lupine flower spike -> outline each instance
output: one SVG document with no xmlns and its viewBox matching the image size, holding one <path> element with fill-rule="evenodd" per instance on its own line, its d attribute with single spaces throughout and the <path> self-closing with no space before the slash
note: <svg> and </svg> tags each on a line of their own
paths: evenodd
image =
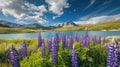
<svg viewBox="0 0 120 67">
<path fill-rule="evenodd" d="M 66 35 L 66 49 L 68 46 L 68 39 L 69 39 Z"/>
<path fill-rule="evenodd" d="M 38 47 L 41 47 L 42 43 L 41 33 L 39 31 L 38 36 Z"/>
<path fill-rule="evenodd" d="M 79 39 L 77 32 L 76 32 L 74 36 L 74 41 L 77 41 L 78 43 Z"/>
<path fill-rule="evenodd" d="M 13 67 L 20 67 L 19 59 L 18 54 L 14 47 L 12 45 L 12 48 L 10 50 L 10 59 L 12 66 Z"/>
<path fill-rule="evenodd" d="M 94 43 L 94 45 L 97 44 L 97 37 L 95 36 L 93 37 L 92 38 L 92 39 Z"/>
<path fill-rule="evenodd" d="M 82 45 L 85 46 L 89 46 L 90 44 L 90 39 L 88 35 L 88 32 L 87 27 L 84 32 L 85 34 L 82 41 Z"/>
<path fill-rule="evenodd" d="M 54 42 L 52 45 L 52 64 L 54 64 L 54 65 L 58 64 L 58 58 L 57 51 L 57 47 Z"/>
<path fill-rule="evenodd" d="M 49 52 L 51 52 L 52 44 L 52 39 L 49 39 L 48 42 L 48 48 Z"/>
<path fill-rule="evenodd" d="M 63 32 L 62 34 L 62 48 L 64 49 L 66 46 L 66 36 Z"/>
<path fill-rule="evenodd" d="M 108 56 L 107 63 L 107 67 L 118 67 L 118 45 L 115 41 L 113 37 L 112 41 L 108 46 Z"/>
<path fill-rule="evenodd" d="M 72 37 L 70 37 L 70 39 L 69 43 L 70 41 L 69 46 L 71 50 L 73 46 L 73 42 L 74 42 Z"/>
<path fill-rule="evenodd" d="M 46 54 L 45 49 L 45 45 L 44 40 L 43 38 L 42 45 L 42 56 L 45 56 Z"/>
<path fill-rule="evenodd" d="M 56 46 L 57 44 L 57 50 L 59 47 L 59 39 L 60 41 L 58 34 L 59 33 L 55 33 L 54 38 L 54 42 Z"/>
<path fill-rule="evenodd" d="M 78 63 L 77 52 L 74 46 L 73 45 L 72 52 L 72 67 L 78 67 Z"/>
<path fill-rule="evenodd" d="M 23 41 L 22 46 L 22 53 L 23 57 L 27 57 L 27 48 L 25 42 L 26 41 Z"/>
</svg>

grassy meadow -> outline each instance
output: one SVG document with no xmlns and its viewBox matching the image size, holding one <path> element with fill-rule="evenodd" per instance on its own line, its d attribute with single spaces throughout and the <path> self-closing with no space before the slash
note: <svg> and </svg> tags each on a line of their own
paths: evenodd
<svg viewBox="0 0 120 67">
<path fill-rule="evenodd" d="M 9 58 L 10 58 L 9 55 L 9 51 L 12 45 L 15 47 L 18 52 L 20 61 L 20 66 L 23 67 L 71 67 L 71 54 L 72 54 L 70 49 L 69 48 L 63 49 L 62 46 L 62 42 L 60 39 L 58 54 L 58 65 L 56 66 L 52 64 L 52 61 L 51 54 L 48 50 L 48 44 L 46 38 L 45 40 L 46 56 L 41 56 L 41 48 L 38 48 L 38 39 L 36 38 L 21 38 L 17 39 L 19 38 L 12 39 L 8 38 L 10 39 L 4 39 L 6 38 L 2 39 L 1 37 L 0 42 L 0 67 L 11 67 L 11 64 Z M 73 45 L 74 45 L 77 51 L 79 62 L 78 60 L 80 67 L 106 67 L 107 61 L 107 56 L 108 52 L 107 45 L 104 45 L 100 43 L 94 45 L 93 41 L 91 39 L 90 46 L 88 47 L 84 47 L 83 49 L 82 44 L 83 43 L 75 41 Z M 25 42 L 27 47 L 27 51 L 28 57 L 24 58 L 22 57 L 21 46 L 21 45 L 24 40 Z M 107 40 L 106 39 L 106 43 L 108 43 L 111 41 Z M 67 41 L 70 42 L 70 40 Z"/>
</svg>

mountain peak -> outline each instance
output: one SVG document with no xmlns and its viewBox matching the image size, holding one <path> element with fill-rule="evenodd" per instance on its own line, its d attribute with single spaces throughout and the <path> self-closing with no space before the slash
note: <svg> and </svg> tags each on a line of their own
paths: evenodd
<svg viewBox="0 0 120 67">
<path fill-rule="evenodd" d="M 77 26 L 77 24 L 76 24 L 72 21 L 67 21 L 67 22 L 55 24 L 54 26 L 57 27 L 68 27 Z"/>
</svg>

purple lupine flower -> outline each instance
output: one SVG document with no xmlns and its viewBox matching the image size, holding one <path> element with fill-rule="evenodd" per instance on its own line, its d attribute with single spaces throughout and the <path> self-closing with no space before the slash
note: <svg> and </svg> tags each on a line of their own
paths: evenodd
<svg viewBox="0 0 120 67">
<path fill-rule="evenodd" d="M 52 39 L 49 39 L 48 42 L 48 51 L 51 52 L 52 44 Z"/>
<path fill-rule="evenodd" d="M 101 42 L 101 36 L 99 36 L 97 42 L 98 43 L 100 44 Z"/>
<path fill-rule="evenodd" d="M 68 39 L 69 39 L 66 35 L 66 49 L 68 46 Z"/>
<path fill-rule="evenodd" d="M 76 32 L 74 36 L 74 41 L 77 41 L 78 43 L 79 39 L 77 32 Z"/>
<path fill-rule="evenodd" d="M 75 48 L 73 46 L 72 51 L 72 67 L 78 67 L 78 63 L 77 52 Z"/>
<path fill-rule="evenodd" d="M 45 45 L 44 40 L 43 38 L 42 45 L 42 56 L 45 56 L 46 54 L 45 49 Z"/>
<path fill-rule="evenodd" d="M 59 39 L 60 41 L 58 34 L 59 33 L 55 33 L 54 38 L 54 42 L 57 46 L 57 50 L 59 47 Z"/>
<path fill-rule="evenodd" d="M 89 37 L 88 34 L 88 30 L 89 29 L 85 28 L 84 33 L 84 35 L 85 33 L 84 38 Z"/>
<path fill-rule="evenodd" d="M 39 31 L 38 36 L 38 47 L 41 47 L 42 43 L 41 33 Z"/>
<path fill-rule="evenodd" d="M 90 44 L 90 38 L 89 37 L 85 39 L 86 41 L 86 46 L 89 46 Z"/>
<path fill-rule="evenodd" d="M 59 38 L 58 33 L 55 33 L 54 40 L 55 43 L 58 44 L 59 44 Z"/>
<path fill-rule="evenodd" d="M 63 32 L 62 34 L 62 48 L 64 49 L 66 46 L 66 36 Z"/>
<path fill-rule="evenodd" d="M 27 57 L 27 48 L 25 42 L 26 41 L 23 41 L 22 46 L 22 53 L 23 57 Z"/>
<path fill-rule="evenodd" d="M 79 41 L 82 42 L 82 37 L 81 38 L 80 36 Z"/>
<path fill-rule="evenodd" d="M 70 37 L 70 41 L 69 46 L 71 50 L 73 47 L 73 42 L 74 42 L 72 37 Z"/>
<path fill-rule="evenodd" d="M 18 54 L 14 47 L 12 45 L 12 48 L 10 50 L 10 59 L 12 66 L 13 67 L 20 67 L 19 59 Z"/>
<path fill-rule="evenodd" d="M 82 40 L 82 45 L 85 46 L 89 46 L 90 44 L 90 39 L 88 35 L 88 32 L 87 27 L 84 32 L 85 32 L 85 34 Z"/>
<path fill-rule="evenodd" d="M 90 44 L 90 38 L 88 36 L 86 39 L 85 37 L 82 41 L 82 45 L 85 46 L 89 46 Z"/>
<path fill-rule="evenodd" d="M 97 39 L 95 35 L 93 38 L 92 36 L 93 43 L 94 41 L 94 45 L 97 44 Z"/>
<path fill-rule="evenodd" d="M 114 41 L 112 41 L 108 46 L 108 54 L 107 63 L 107 67 L 118 67 L 118 44 Z"/>
<path fill-rule="evenodd" d="M 57 51 L 57 47 L 55 43 L 52 44 L 52 50 L 51 48 L 52 54 L 52 64 L 56 64 L 54 65 L 58 64 L 58 58 Z"/>
</svg>

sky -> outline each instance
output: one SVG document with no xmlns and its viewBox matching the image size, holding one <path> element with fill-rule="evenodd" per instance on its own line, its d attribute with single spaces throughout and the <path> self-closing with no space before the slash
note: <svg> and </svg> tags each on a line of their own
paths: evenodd
<svg viewBox="0 0 120 67">
<path fill-rule="evenodd" d="M 78 24 L 94 24 L 104 22 L 106 22 L 118 20 L 120 19 L 120 0 L 0 0 L 0 20 L 5 20 L 11 22 L 22 24 L 39 23 L 43 25 L 50 25 L 58 23 L 63 23 L 68 21 L 72 21 Z"/>
</svg>

